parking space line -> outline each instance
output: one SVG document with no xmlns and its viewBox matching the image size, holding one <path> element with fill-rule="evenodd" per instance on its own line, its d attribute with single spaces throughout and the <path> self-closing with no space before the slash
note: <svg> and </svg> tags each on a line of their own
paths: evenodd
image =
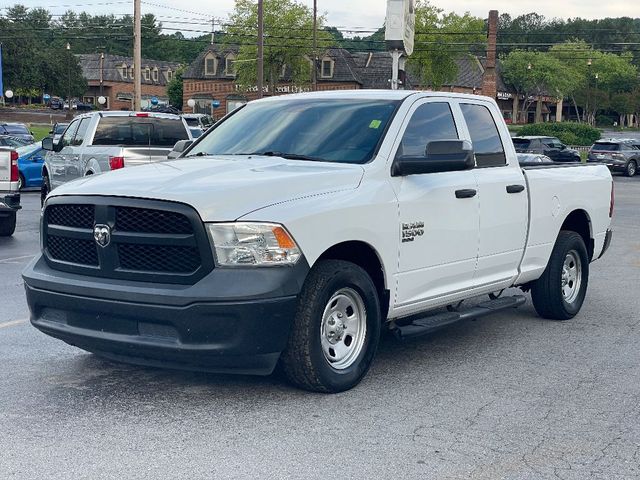
<svg viewBox="0 0 640 480">
<path fill-rule="evenodd" d="M 11 321 L 4 323 L 0 323 L 0 329 L 6 328 L 23 324 L 27 322 L 27 319 L 22 319 L 18 320 Z"/>
<path fill-rule="evenodd" d="M 12 257 L 4 259 L 0 259 L 0 264 L 3 263 L 11 263 L 18 260 L 33 258 L 36 255 L 26 255 L 24 256 Z"/>
</svg>

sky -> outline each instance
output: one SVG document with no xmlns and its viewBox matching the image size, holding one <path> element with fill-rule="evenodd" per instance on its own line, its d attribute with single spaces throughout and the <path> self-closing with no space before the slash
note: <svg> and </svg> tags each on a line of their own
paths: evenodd
<svg viewBox="0 0 640 480">
<path fill-rule="evenodd" d="M 557 17 L 564 18 L 572 17 L 595 18 L 627 16 L 640 16 L 640 8 L 636 0 L 609 0 L 604 3 L 600 0 L 493 0 L 489 1 L 451 0 L 432 0 L 431 3 L 447 11 L 454 11 L 461 14 L 468 10 L 474 15 L 486 18 L 490 9 L 497 9 L 501 13 L 508 13 L 514 16 L 535 11 L 549 18 Z M 332 26 L 354 28 L 358 27 L 367 29 L 376 28 L 384 23 L 386 4 L 385 0 L 318 0 L 319 13 L 326 13 L 327 24 Z M 142 13 L 153 13 L 161 18 L 167 27 L 172 19 L 164 17 L 187 18 L 216 17 L 224 19 L 233 10 L 234 0 L 142 0 Z M 90 13 L 109 13 L 120 14 L 131 13 L 133 9 L 133 0 L 115 0 L 1 0 L 0 9 L 18 2 L 30 7 L 39 6 L 47 7 L 53 13 L 62 13 L 68 8 L 78 11 L 84 10 Z M 306 4 L 312 5 L 312 0 L 299 0 Z"/>
</svg>

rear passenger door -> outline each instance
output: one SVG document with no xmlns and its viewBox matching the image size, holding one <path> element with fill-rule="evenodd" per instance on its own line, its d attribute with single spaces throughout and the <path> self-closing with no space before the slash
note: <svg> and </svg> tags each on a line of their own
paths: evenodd
<svg viewBox="0 0 640 480">
<path fill-rule="evenodd" d="M 505 147 L 512 140 L 508 137 L 505 129 L 499 131 L 497 124 L 502 121 L 495 110 L 480 102 L 460 101 L 459 105 L 466 124 L 467 134 L 473 145 L 476 158 L 476 167 L 473 171 L 478 185 L 479 197 L 479 212 L 480 216 L 478 261 L 474 283 L 478 287 L 504 282 L 509 283 L 517 274 L 525 243 L 528 220 L 528 199 L 524 176 L 519 166 L 508 165 Z"/>
<path fill-rule="evenodd" d="M 69 149 L 64 158 L 65 162 L 65 181 L 70 181 L 80 177 L 84 176 L 84 168 L 82 161 L 83 144 L 86 136 L 91 118 L 82 118 L 79 124 L 74 137 L 71 142 Z"/>
</svg>

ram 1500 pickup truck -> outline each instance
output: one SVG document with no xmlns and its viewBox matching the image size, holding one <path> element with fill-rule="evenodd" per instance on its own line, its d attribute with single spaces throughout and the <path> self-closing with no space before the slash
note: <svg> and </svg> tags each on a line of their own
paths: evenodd
<svg viewBox="0 0 640 480">
<path fill-rule="evenodd" d="M 19 188 L 20 178 L 18 163 L 18 153 L 14 149 L 0 147 L 0 237 L 5 236 L 10 236 L 15 232 L 17 211 L 21 208 Z"/>
<path fill-rule="evenodd" d="M 225 372 L 268 374 L 278 365 L 294 385 L 314 391 L 339 392 L 357 385 L 372 364 L 382 329 L 391 329 L 400 339 L 418 336 L 454 322 L 516 307 L 526 301 L 523 295 L 499 296 L 509 286 L 529 291 L 536 310 L 544 319 L 567 320 L 578 314 L 586 296 L 590 263 L 603 255 L 611 240 L 610 223 L 613 211 L 613 182 L 606 165 L 520 165 L 497 103 L 484 97 L 447 93 L 399 91 L 341 91 L 276 97 L 252 102 L 226 116 L 175 160 L 80 180 L 59 187 L 47 197 L 42 216 L 42 253 L 26 267 L 24 278 L 32 325 L 47 334 L 104 357 L 141 364 Z"/>
</svg>

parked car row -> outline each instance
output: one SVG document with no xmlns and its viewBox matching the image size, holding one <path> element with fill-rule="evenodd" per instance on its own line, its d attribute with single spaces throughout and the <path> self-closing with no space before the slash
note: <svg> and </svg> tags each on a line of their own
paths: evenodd
<svg viewBox="0 0 640 480">
<path fill-rule="evenodd" d="M 587 161 L 591 163 L 595 162 L 604 163 L 608 166 L 611 171 L 624 173 L 626 176 L 633 177 L 638 171 L 640 164 L 640 139 L 609 139 L 598 141 L 590 148 Z"/>
</svg>

